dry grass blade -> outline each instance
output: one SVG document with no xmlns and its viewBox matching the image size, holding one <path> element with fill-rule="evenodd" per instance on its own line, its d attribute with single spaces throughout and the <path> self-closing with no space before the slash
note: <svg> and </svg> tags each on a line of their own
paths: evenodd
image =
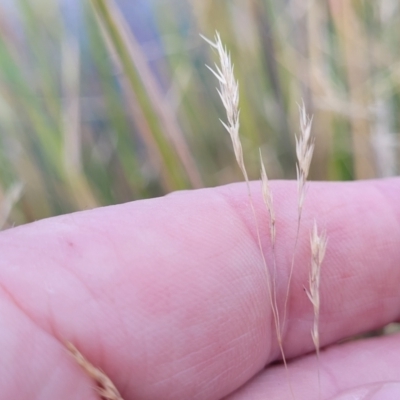
<svg viewBox="0 0 400 400">
<path fill-rule="evenodd" d="M 76 361 L 93 380 L 97 383 L 98 387 L 98 392 L 103 399 L 108 400 L 123 400 L 117 389 L 111 380 L 100 370 L 92 365 L 76 348 L 72 343 L 68 342 L 66 345 L 69 351 Z"/>
<path fill-rule="evenodd" d="M 316 350 L 318 363 L 319 364 L 319 351 L 320 347 L 319 328 L 320 302 L 320 284 L 321 268 L 326 252 L 327 242 L 326 231 L 319 234 L 316 222 L 314 222 L 313 230 L 310 238 L 311 248 L 311 268 L 309 278 L 309 290 L 306 290 L 307 295 L 313 307 L 314 315 L 314 321 L 311 333 L 312 339 Z M 318 374 L 319 394 L 320 392 L 320 376 L 319 365 L 318 366 Z"/>
</svg>

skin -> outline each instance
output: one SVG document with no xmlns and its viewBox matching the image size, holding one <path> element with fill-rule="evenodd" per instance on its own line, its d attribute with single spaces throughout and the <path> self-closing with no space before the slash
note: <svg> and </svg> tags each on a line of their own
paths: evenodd
<svg viewBox="0 0 400 400">
<path fill-rule="evenodd" d="M 0 389 L 2 398 L 29 399 L 98 399 L 91 380 L 66 351 L 65 342 L 72 342 L 92 364 L 102 369 L 114 382 L 125 400 L 170 399 L 219 400 L 291 399 L 290 384 L 297 399 L 372 399 L 376 393 L 386 395 L 400 382 L 400 334 L 337 345 L 342 339 L 378 328 L 400 319 L 400 179 L 349 183 L 310 183 L 304 207 L 284 335 L 284 350 L 289 361 L 289 375 L 278 361 L 280 357 L 269 299 L 266 272 L 257 242 L 254 221 L 245 184 L 236 184 L 218 188 L 176 193 L 165 197 L 92 210 L 45 220 L 3 232 L 0 237 Z M 296 231 L 296 182 L 272 182 L 277 219 L 276 263 L 278 267 L 275 279 L 279 307 L 282 314 Z M 320 229 L 327 230 L 328 248 L 322 268 L 321 290 L 320 340 L 323 347 L 320 357 L 320 394 L 318 388 L 317 365 L 310 333 L 313 322 L 313 309 L 303 289 L 308 286 L 310 258 L 309 237 L 315 217 Z M 262 202 L 259 181 L 251 185 L 267 266 L 273 272 L 273 256 L 269 239 L 268 215 Z"/>
</svg>

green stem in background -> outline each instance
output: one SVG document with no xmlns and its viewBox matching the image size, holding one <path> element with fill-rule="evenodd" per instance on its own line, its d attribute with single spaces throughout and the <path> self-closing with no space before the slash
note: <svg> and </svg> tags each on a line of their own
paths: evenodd
<svg viewBox="0 0 400 400">
<path fill-rule="evenodd" d="M 60 171 L 57 165 L 59 164 L 59 151 L 61 144 L 60 136 L 57 132 L 57 127 L 52 124 L 41 108 L 40 103 L 27 82 L 27 78 L 22 74 L 20 64 L 15 58 L 6 44 L 4 40 L 0 36 L 0 78 L 2 78 L 3 83 L 0 88 L 1 94 L 15 105 L 19 114 L 29 121 L 40 142 L 47 157 L 51 162 L 56 171 Z"/>
<path fill-rule="evenodd" d="M 126 108 L 116 83 L 112 63 L 108 56 L 106 47 L 102 38 L 98 25 L 93 17 L 93 13 L 91 8 L 87 7 L 85 10 L 85 20 L 91 45 L 90 50 L 94 63 L 96 69 L 99 76 L 99 81 L 104 99 L 104 109 L 107 118 L 110 122 L 110 126 L 116 137 L 116 151 L 124 173 L 123 177 L 132 192 L 130 198 L 137 198 L 150 197 L 151 195 L 147 187 L 148 185 L 140 170 L 140 164 L 138 158 L 132 155 L 139 151 L 135 142 L 133 131 Z"/>
<path fill-rule="evenodd" d="M 54 4 L 48 4 L 46 11 L 51 17 L 41 15 L 41 9 L 36 7 L 33 1 L 27 0 L 16 0 L 19 12 L 22 17 L 24 31 L 27 37 L 29 50 L 28 53 L 32 60 L 30 67 L 35 76 L 35 81 L 31 86 L 43 103 L 43 105 L 52 121 L 57 125 L 61 125 L 61 103 L 58 88 L 58 82 L 59 78 L 57 71 L 54 67 L 55 60 L 59 59 L 59 44 L 62 40 L 65 32 L 58 7 Z"/>
<path fill-rule="evenodd" d="M 260 38 L 260 47 L 265 74 L 268 78 L 270 89 L 276 104 L 277 118 L 279 129 L 279 133 L 277 142 L 280 152 L 280 163 L 286 167 L 295 164 L 295 155 L 292 149 L 292 134 L 290 130 L 285 108 L 285 102 L 283 89 L 277 61 L 277 53 L 275 47 L 275 43 L 277 32 L 273 30 L 269 11 L 264 3 L 257 0 L 252 0 L 250 3 L 252 8 L 253 16 L 256 23 L 257 31 Z"/>
<path fill-rule="evenodd" d="M 153 157 L 157 157 L 162 165 L 161 171 L 165 185 L 170 190 L 187 188 L 190 172 L 182 161 L 182 157 L 179 157 L 179 150 L 172 145 L 173 140 L 171 134 L 167 137 L 165 131 L 168 127 L 165 123 L 160 106 L 154 105 L 154 93 L 152 95 L 142 78 L 138 69 L 137 61 L 133 56 L 133 42 L 129 43 L 127 37 L 127 33 L 121 25 L 122 20 L 119 20 L 117 11 L 112 2 L 103 0 L 91 0 L 91 3 L 97 15 L 102 28 L 106 35 L 106 40 L 109 40 L 123 68 L 126 78 L 131 90 L 130 97 L 133 107 L 137 106 L 136 112 L 136 118 L 140 120 L 142 130 L 141 134 L 147 133 L 144 139 L 146 144 L 152 152 Z"/>
</svg>

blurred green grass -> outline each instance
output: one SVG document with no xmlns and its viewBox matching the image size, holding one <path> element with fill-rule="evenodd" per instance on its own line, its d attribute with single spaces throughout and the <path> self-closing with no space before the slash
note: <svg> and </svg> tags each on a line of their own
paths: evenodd
<svg viewBox="0 0 400 400">
<path fill-rule="evenodd" d="M 247 166 L 252 179 L 259 178 L 258 147 L 262 147 L 270 179 L 295 178 L 294 133 L 298 132 L 298 104 L 303 98 L 314 119 L 313 132 L 316 138 L 316 151 L 311 170 L 311 180 L 351 180 L 395 175 L 399 173 L 400 83 L 400 5 L 394 1 L 340 0 L 321 2 L 251 0 L 247 1 L 175 0 L 153 2 L 159 35 L 159 43 L 139 43 L 130 30 L 122 14 L 111 0 L 85 0 L 84 5 L 85 41 L 75 35 L 65 25 L 57 2 L 36 3 L 28 0 L 17 0 L 21 22 L 18 26 L 11 24 L 0 4 L 0 190 L 5 226 L 20 224 L 50 216 L 98 206 L 157 196 L 175 190 L 219 185 L 241 179 L 231 148 L 230 140 L 219 121 L 225 115 L 215 88 L 215 80 L 204 64 L 213 65 L 214 55 L 199 33 L 212 38 L 217 29 L 231 52 L 240 88 L 241 132 Z"/>
</svg>

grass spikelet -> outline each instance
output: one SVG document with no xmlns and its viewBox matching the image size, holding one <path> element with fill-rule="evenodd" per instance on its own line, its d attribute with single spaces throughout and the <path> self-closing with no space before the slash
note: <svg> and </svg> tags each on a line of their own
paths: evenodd
<svg viewBox="0 0 400 400">
<path fill-rule="evenodd" d="M 310 240 L 311 248 L 311 268 L 309 278 L 309 290 L 306 290 L 307 295 L 313 307 L 314 315 L 314 321 L 311 333 L 312 338 L 316 351 L 318 363 L 319 364 L 319 351 L 320 347 L 319 328 L 320 302 L 320 284 L 321 268 L 323 260 L 324 259 L 327 245 L 327 240 L 326 231 L 319 234 L 316 222 L 314 221 L 313 229 Z M 319 365 L 318 366 L 318 375 L 319 393 L 320 391 L 320 386 Z"/>
<path fill-rule="evenodd" d="M 98 386 L 97 390 L 101 397 L 106 400 L 124 400 L 111 380 L 100 370 L 92 365 L 77 349 L 72 343 L 68 342 L 66 345 L 68 350 L 72 356 L 75 360 L 91 378 L 95 381 Z"/>
<path fill-rule="evenodd" d="M 300 115 L 300 125 L 301 131 L 299 137 L 296 136 L 296 148 L 297 164 L 296 168 L 297 172 L 298 194 L 298 198 L 299 218 L 301 218 L 302 209 L 303 207 L 306 189 L 306 183 L 313 154 L 314 148 L 314 141 L 311 137 L 312 118 L 307 115 L 304 103 L 299 107 Z"/>
<path fill-rule="evenodd" d="M 273 198 L 272 193 L 270 189 L 269 182 L 266 172 L 262 157 L 261 150 L 260 151 L 260 157 L 261 173 L 262 189 L 263 199 L 269 214 L 270 218 L 270 232 L 272 245 L 273 249 L 275 247 L 276 229 L 276 219 L 274 210 L 273 205 Z"/>
</svg>

